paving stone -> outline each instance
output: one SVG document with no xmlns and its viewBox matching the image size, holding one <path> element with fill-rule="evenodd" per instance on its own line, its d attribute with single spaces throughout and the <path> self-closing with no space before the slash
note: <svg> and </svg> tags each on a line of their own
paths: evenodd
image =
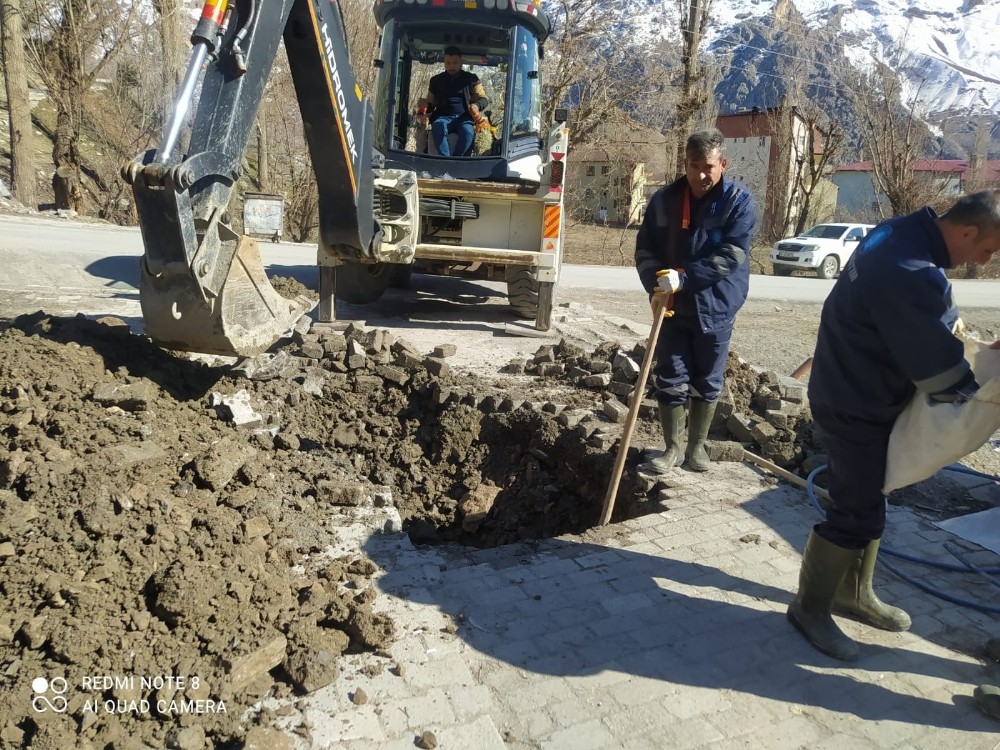
<svg viewBox="0 0 1000 750">
<path fill-rule="evenodd" d="M 761 486 L 760 474 L 743 464 L 717 465 L 707 476 L 682 471 L 670 478 L 671 509 L 581 535 L 492 550 L 392 550 L 372 555 L 383 571 L 377 605 L 392 613 L 406 635 L 393 645 L 391 659 L 408 666 L 403 679 L 384 670 L 368 680 L 345 674 L 343 696 L 361 686 L 371 698 L 366 705 L 336 704 L 324 692 L 300 700 L 325 705 L 325 713 L 348 725 L 355 721 L 352 711 L 380 706 L 376 727 L 358 713 L 356 726 L 321 735 L 315 727 L 312 748 L 345 737 L 337 746 L 349 750 L 413 747 L 414 737 L 431 729 L 442 747 L 791 748 L 993 747 L 996 726 L 973 709 L 968 699 L 976 680 L 987 675 L 978 660 L 952 648 L 960 640 L 969 651 L 993 634 L 995 617 L 965 610 L 916 589 L 879 569 L 875 583 L 884 596 L 914 614 L 914 632 L 890 634 L 838 619 L 848 634 L 864 643 L 863 659 L 852 666 L 817 654 L 789 625 L 784 614 L 796 586 L 801 550 L 817 515 L 798 489 Z M 911 512 L 890 511 L 887 537 L 896 548 L 954 562 L 940 544 L 952 537 Z M 926 582 L 969 596 L 984 585 L 973 576 L 917 571 Z M 440 632 L 446 621 L 460 625 L 455 635 Z"/>
</svg>

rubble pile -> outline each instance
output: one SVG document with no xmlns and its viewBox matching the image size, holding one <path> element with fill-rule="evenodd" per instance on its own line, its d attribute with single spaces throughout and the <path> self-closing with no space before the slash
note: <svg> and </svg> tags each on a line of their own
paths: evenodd
<svg viewBox="0 0 1000 750">
<path fill-rule="evenodd" d="M 284 348 L 237 363 L 196 361 L 159 350 L 116 319 L 60 318 L 37 313 L 0 332 L 0 650 L 0 747 L 116 748 L 130 746 L 189 748 L 224 745 L 268 725 L 270 717 L 258 700 L 317 690 L 334 680 L 346 654 L 359 651 L 382 653 L 394 638 L 393 622 L 372 608 L 374 565 L 360 550 L 366 534 L 407 530 L 416 542 L 457 542 L 487 546 L 587 529 L 598 519 L 613 458 L 616 425 L 593 410 L 594 394 L 577 388 L 532 387 L 511 377 L 497 382 L 450 371 L 448 343 L 426 354 L 380 330 L 302 327 Z M 647 490 L 630 469 L 621 485 L 616 519 L 635 513 Z M 57 699 L 65 693 L 64 711 L 34 711 L 32 701 Z"/>
<path fill-rule="evenodd" d="M 716 461 L 742 461 L 745 448 L 786 469 L 806 474 L 813 468 L 826 462 L 814 438 L 805 384 L 793 378 L 755 368 L 731 351 L 727 360 L 724 389 L 720 397 L 707 446 L 710 457 Z M 559 379 L 595 393 L 601 400 L 601 415 L 614 422 L 625 422 L 645 353 L 645 342 L 641 341 L 630 347 L 614 342 L 603 343 L 589 353 L 566 341 L 540 346 L 531 359 L 514 358 L 503 370 L 512 374 L 536 376 L 541 379 Z M 648 385 L 639 409 L 639 418 L 659 423 L 656 399 L 650 398 Z"/>
</svg>

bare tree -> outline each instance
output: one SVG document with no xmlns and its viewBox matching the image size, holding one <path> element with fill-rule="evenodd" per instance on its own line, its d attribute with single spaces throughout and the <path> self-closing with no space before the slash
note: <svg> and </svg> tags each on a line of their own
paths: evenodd
<svg viewBox="0 0 1000 750">
<path fill-rule="evenodd" d="M 84 212 L 84 200 L 79 143 L 87 93 L 118 52 L 120 44 L 129 32 L 137 5 L 129 3 L 123 5 L 112 0 L 58 0 L 54 2 L 32 0 L 35 24 L 26 46 L 31 63 L 45 84 L 56 109 L 56 126 L 54 135 L 53 158 L 55 169 L 53 189 L 58 207 Z"/>
<path fill-rule="evenodd" d="M 168 113 L 172 107 L 183 76 L 187 46 L 187 38 L 191 30 L 192 21 L 186 17 L 182 0 L 153 0 L 153 6 L 159 17 L 158 25 L 161 51 L 163 111 Z"/>
<path fill-rule="evenodd" d="M 676 0 L 679 14 L 682 39 L 682 76 L 676 111 L 676 129 L 679 134 L 687 134 L 692 128 L 692 124 L 698 114 L 709 100 L 710 89 L 706 60 L 698 54 L 705 32 L 713 0 Z M 685 140 L 679 137 L 676 149 L 676 172 L 679 177 L 683 172 Z"/>
<path fill-rule="evenodd" d="M 649 17 L 638 19 L 633 6 L 621 0 L 561 0 L 549 8 L 555 29 L 545 47 L 543 119 L 551 123 L 555 107 L 569 106 L 573 108 L 571 148 L 578 148 L 588 143 L 597 143 L 610 128 L 626 134 L 634 129 L 635 122 L 663 121 L 661 106 L 665 92 L 669 93 L 666 74 L 656 60 L 649 60 L 648 50 L 638 45 L 651 23 Z"/>
<path fill-rule="evenodd" d="M 832 174 L 846 139 L 846 131 L 844 125 L 837 120 L 829 117 L 814 103 L 809 103 L 800 110 L 805 132 L 805 140 L 803 152 L 796 155 L 796 169 L 795 192 L 800 196 L 794 233 L 799 234 L 818 220 L 816 200 L 824 180 Z"/>
<path fill-rule="evenodd" d="M 12 193 L 24 205 L 31 207 L 36 205 L 35 169 L 34 160 L 30 102 L 28 96 L 27 74 L 24 53 L 22 28 L 23 22 L 20 0 L 1 0 L 0 5 L 0 33 L 2 37 L 2 52 L 8 108 L 11 153 Z"/>
<path fill-rule="evenodd" d="M 921 92 L 927 81 L 920 81 L 914 94 L 907 97 L 901 78 L 884 63 L 876 60 L 856 75 L 849 90 L 853 92 L 855 113 L 861 134 L 863 151 L 871 161 L 872 179 L 875 190 L 887 198 L 892 215 L 907 214 L 928 203 L 933 203 L 941 197 L 942 187 L 931 172 L 917 171 L 917 160 L 927 156 L 930 148 L 930 134 L 921 115 Z M 879 200 L 880 215 L 884 213 Z"/>
</svg>

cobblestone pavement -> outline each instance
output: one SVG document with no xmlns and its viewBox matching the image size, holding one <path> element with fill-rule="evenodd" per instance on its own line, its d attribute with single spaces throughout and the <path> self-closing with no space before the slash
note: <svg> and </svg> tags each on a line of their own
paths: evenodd
<svg viewBox="0 0 1000 750">
<path fill-rule="evenodd" d="M 743 464 L 715 464 L 705 476 L 674 469 L 671 497 L 648 515 L 574 536 L 487 550 L 413 547 L 403 535 L 374 535 L 365 542 L 366 551 L 382 566 L 378 607 L 393 614 L 401 635 L 387 657 L 356 656 L 334 685 L 288 706 L 275 706 L 278 725 L 292 732 L 268 750 L 290 741 L 298 748 L 410 748 L 433 744 L 446 749 L 533 748 L 580 750 L 611 748 L 809 748 L 814 749 L 997 748 L 1000 726 L 978 713 L 970 698 L 976 684 L 1000 680 L 1000 669 L 984 663 L 981 644 L 1000 629 L 995 617 L 933 596 L 880 568 L 875 582 L 884 599 L 908 609 L 914 620 L 910 633 L 885 633 L 842 619 L 844 629 L 863 644 L 862 660 L 847 666 L 815 652 L 784 618 L 796 584 L 801 551 L 816 514 L 800 489 L 775 483 Z M 884 547 L 954 564 L 943 543 L 952 539 L 978 567 L 996 566 L 996 555 L 947 534 L 911 510 L 891 507 Z M 925 584 L 993 607 L 1000 604 L 995 588 L 975 574 L 953 573 L 897 560 L 895 564 Z"/>
</svg>

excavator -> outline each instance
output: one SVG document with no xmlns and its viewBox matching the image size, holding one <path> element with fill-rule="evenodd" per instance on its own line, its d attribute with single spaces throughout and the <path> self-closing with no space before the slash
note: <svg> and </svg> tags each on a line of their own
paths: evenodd
<svg viewBox="0 0 1000 750">
<path fill-rule="evenodd" d="M 206 0 L 191 37 L 192 53 L 158 147 L 142 153 L 123 167 L 123 178 L 132 186 L 144 247 L 141 263 L 140 302 L 147 335 L 166 349 L 248 357 L 267 350 L 315 307 L 319 322 L 335 321 L 335 300 L 364 305 L 378 300 L 388 287 L 406 284 L 411 271 L 505 281 L 512 311 L 544 332 L 551 324 L 554 290 L 561 266 L 564 232 L 563 192 L 568 138 L 565 110 L 557 110 L 543 133 L 539 69 L 551 25 L 538 0 L 376 0 L 372 10 L 381 34 L 372 102 L 363 94 L 353 71 L 340 0 Z M 281 297 L 267 278 L 257 241 L 231 226 L 228 208 L 243 172 L 243 157 L 272 66 L 283 41 L 318 188 L 318 305 L 305 297 Z M 440 156 L 417 110 L 431 76 L 443 70 L 444 49 L 459 47 L 466 69 L 476 73 L 490 94 L 470 153 Z"/>
</svg>

